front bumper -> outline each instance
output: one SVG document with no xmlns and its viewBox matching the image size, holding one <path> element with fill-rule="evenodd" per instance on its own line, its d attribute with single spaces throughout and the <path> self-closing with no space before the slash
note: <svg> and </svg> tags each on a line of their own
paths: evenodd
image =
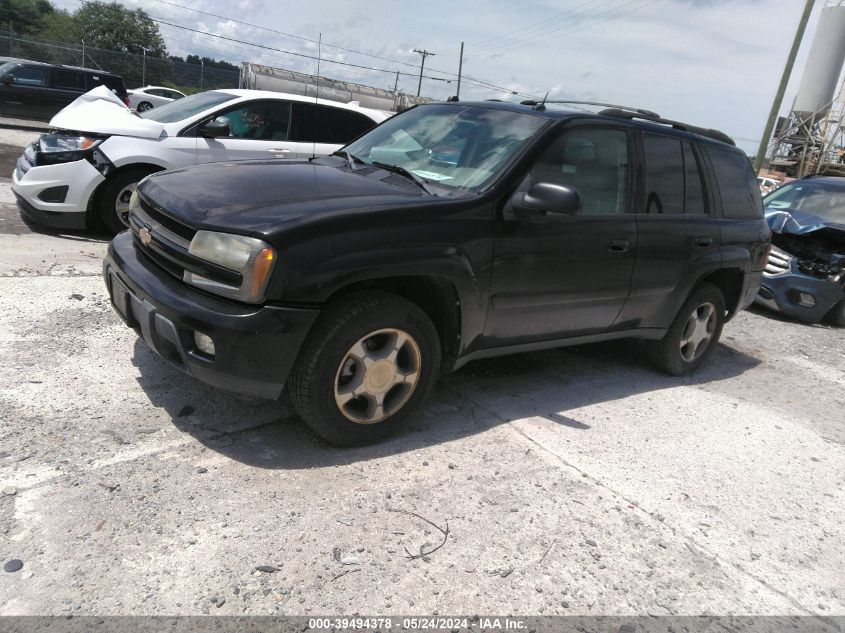
<svg viewBox="0 0 845 633">
<path fill-rule="evenodd" d="M 791 261 L 789 270 L 775 274 L 764 273 L 760 289 L 754 300 L 757 304 L 799 320 L 809 323 L 818 323 L 840 301 L 845 300 L 845 287 L 842 283 L 808 275 L 797 270 Z M 802 305 L 801 293 L 813 296 L 814 305 Z"/>
<path fill-rule="evenodd" d="M 248 396 L 274 399 L 280 395 L 303 341 L 320 310 L 268 306 L 245 306 L 217 298 L 188 286 L 150 261 L 136 246 L 131 233 L 127 231 L 113 238 L 104 261 L 103 273 L 113 306 L 129 326 L 134 328 L 153 351 L 179 369 L 214 387 Z M 211 337 L 215 346 L 215 355 L 210 357 L 198 350 L 193 342 L 195 330 Z"/>
<path fill-rule="evenodd" d="M 25 157 L 21 155 L 12 176 L 12 188 L 23 214 L 41 224 L 58 228 L 84 228 L 86 224 L 86 213 L 90 199 L 96 189 L 106 178 L 87 160 L 81 160 L 53 165 L 30 166 Z M 46 202 L 39 197 L 48 189 L 68 187 L 62 202 Z"/>
</svg>

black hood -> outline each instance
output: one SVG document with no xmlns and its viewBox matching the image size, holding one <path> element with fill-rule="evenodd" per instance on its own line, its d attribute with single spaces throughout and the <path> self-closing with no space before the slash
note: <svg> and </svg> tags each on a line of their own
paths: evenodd
<svg viewBox="0 0 845 633">
<path fill-rule="evenodd" d="M 421 201 L 427 195 L 412 183 L 404 183 L 402 177 L 378 169 L 363 168 L 353 173 L 346 169 L 303 161 L 284 162 L 275 159 L 205 164 L 154 174 L 143 181 L 139 188 L 142 195 L 172 216 L 197 229 L 227 230 L 238 233 L 254 233 L 263 234 L 337 213 L 363 212 Z"/>
</svg>

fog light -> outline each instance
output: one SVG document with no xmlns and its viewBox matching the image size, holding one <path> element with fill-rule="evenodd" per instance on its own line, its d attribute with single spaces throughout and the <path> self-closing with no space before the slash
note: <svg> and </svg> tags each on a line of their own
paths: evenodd
<svg viewBox="0 0 845 633">
<path fill-rule="evenodd" d="M 816 304 L 814 296 L 808 293 L 801 292 L 799 295 L 799 305 L 803 307 L 814 307 Z"/>
<path fill-rule="evenodd" d="M 210 356 L 215 356 L 215 348 L 213 340 L 208 336 L 200 332 L 196 331 L 194 333 L 194 341 L 198 350 Z"/>
</svg>

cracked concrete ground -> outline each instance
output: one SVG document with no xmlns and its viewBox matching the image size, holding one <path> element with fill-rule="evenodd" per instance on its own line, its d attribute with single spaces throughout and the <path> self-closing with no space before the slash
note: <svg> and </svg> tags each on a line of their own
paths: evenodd
<svg viewBox="0 0 845 633">
<path fill-rule="evenodd" d="M 353 449 L 327 447 L 305 429 L 287 403 L 254 402 L 219 393 L 181 374 L 149 351 L 112 311 L 99 272 L 105 241 L 84 233 L 63 236 L 37 232 L 20 221 L 0 182 L 0 561 L 22 560 L 22 570 L 0 574 L 0 615 L 46 614 L 605 614 L 793 614 L 844 615 L 845 330 L 782 321 L 762 312 L 744 312 L 729 324 L 713 361 L 693 377 L 669 378 L 648 367 L 634 342 L 616 342 L 476 362 L 441 380 L 428 411 L 402 435 L 377 446 Z M 419 518 L 395 510 L 419 514 L 448 532 L 446 543 L 426 560 L 407 557 L 440 544 L 444 534 Z"/>
</svg>

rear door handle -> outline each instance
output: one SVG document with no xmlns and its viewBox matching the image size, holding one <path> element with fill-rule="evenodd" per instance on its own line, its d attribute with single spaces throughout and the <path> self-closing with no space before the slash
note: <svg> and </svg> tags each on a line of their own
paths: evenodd
<svg viewBox="0 0 845 633">
<path fill-rule="evenodd" d="M 621 239 L 609 241 L 607 247 L 609 252 L 627 252 L 630 245 L 628 240 Z"/>
<path fill-rule="evenodd" d="M 713 238 L 708 236 L 701 236 L 694 239 L 695 246 L 703 248 L 711 246 L 713 243 Z"/>
<path fill-rule="evenodd" d="M 273 154 L 279 155 L 282 157 L 287 154 L 288 154 L 292 153 L 290 149 L 271 148 L 266 151 Z"/>
</svg>

